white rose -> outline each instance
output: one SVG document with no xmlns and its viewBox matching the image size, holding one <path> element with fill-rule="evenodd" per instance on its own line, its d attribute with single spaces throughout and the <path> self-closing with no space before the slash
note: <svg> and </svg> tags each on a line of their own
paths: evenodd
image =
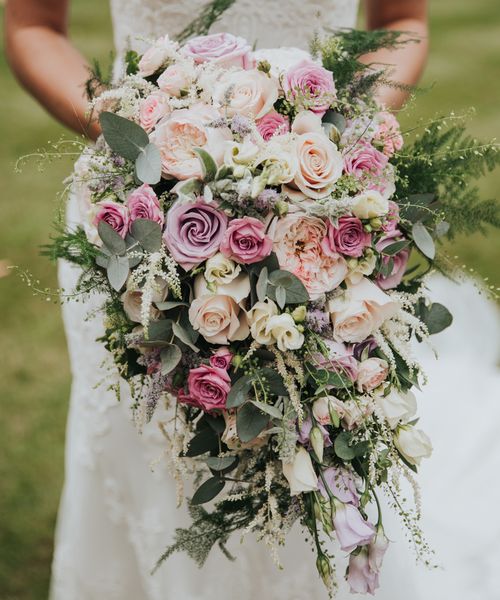
<svg viewBox="0 0 500 600">
<path fill-rule="evenodd" d="M 250 293 L 250 284 L 248 275 L 242 273 L 231 280 L 231 282 L 220 285 L 217 286 L 217 294 L 231 297 L 236 303 L 240 304 L 243 300 L 247 298 Z M 195 278 L 194 287 L 194 294 L 196 299 L 206 295 L 213 295 L 213 292 L 209 288 L 205 278 L 201 273 Z"/>
<path fill-rule="evenodd" d="M 271 334 L 276 341 L 278 347 L 281 351 L 294 350 L 298 349 L 304 344 L 304 336 L 298 329 L 291 315 L 287 313 L 283 313 L 283 314 L 272 316 L 267 323 L 266 334 Z"/>
<path fill-rule="evenodd" d="M 271 334 L 267 332 L 267 326 L 270 318 L 278 314 L 278 307 L 273 301 L 267 298 L 264 301 L 255 303 L 251 310 L 248 313 L 248 319 L 250 326 L 250 331 L 253 338 L 260 344 L 265 345 L 269 345 L 274 343 L 274 340 Z"/>
<path fill-rule="evenodd" d="M 256 70 L 242 71 L 225 73 L 216 85 L 213 94 L 214 103 L 225 110 L 229 117 L 239 114 L 257 119 L 269 112 L 278 98 L 278 85 L 277 80 L 260 71 Z"/>
<path fill-rule="evenodd" d="M 382 216 L 387 214 L 389 210 L 389 206 L 388 199 L 383 197 L 377 190 L 369 190 L 361 194 L 360 194 L 353 199 L 352 210 L 354 215 L 361 219 L 369 219 Z"/>
<path fill-rule="evenodd" d="M 292 463 L 287 464 L 283 464 L 283 473 L 290 486 L 290 494 L 293 496 L 305 492 L 313 491 L 318 489 L 318 480 L 312 464 L 311 458 L 306 449 L 301 446 L 296 449 L 295 457 Z"/>
<path fill-rule="evenodd" d="M 359 363 L 359 367 L 357 380 L 356 380 L 359 391 L 370 391 L 376 388 L 386 379 L 389 368 L 387 361 L 375 357 L 371 357 Z"/>
<path fill-rule="evenodd" d="M 373 412 L 373 405 L 369 398 L 363 396 L 355 400 L 350 400 L 339 403 L 336 408 L 345 429 L 352 430 L 360 426 L 366 418 L 370 416 Z"/>
<path fill-rule="evenodd" d="M 295 118 L 292 125 L 292 132 L 298 135 L 306 133 L 312 133 L 312 132 L 324 134 L 321 117 L 317 114 L 308 110 L 303 110 L 298 113 Z"/>
<path fill-rule="evenodd" d="M 384 396 L 382 392 L 375 395 L 375 399 L 392 430 L 401 422 L 408 422 L 417 413 L 417 402 L 414 394 L 410 391 L 402 393 L 392 387 L 390 393 Z"/>
<path fill-rule="evenodd" d="M 207 260 L 205 264 L 205 269 L 204 276 L 206 281 L 217 286 L 228 284 L 231 283 L 240 273 L 242 267 L 219 252 Z"/>
<path fill-rule="evenodd" d="M 414 466 L 418 466 L 423 458 L 429 458 L 432 453 L 432 444 L 429 438 L 423 431 L 408 425 L 399 427 L 394 437 L 395 446 L 407 461 Z"/>
<path fill-rule="evenodd" d="M 268 61 L 271 66 L 271 74 L 278 78 L 282 74 L 289 70 L 293 66 L 302 60 L 311 60 L 311 55 L 308 51 L 292 47 L 283 47 L 279 48 L 266 48 L 255 51 L 253 56 L 256 63 L 263 61 Z"/>
<path fill-rule="evenodd" d="M 126 314 L 131 321 L 140 323 L 142 320 L 141 314 L 142 308 L 142 300 L 143 294 L 142 290 L 135 286 L 129 277 L 126 290 L 120 297 Z M 154 284 L 152 299 L 153 303 L 164 301 L 168 293 L 168 287 L 166 282 L 162 279 L 157 277 Z M 159 318 L 161 315 L 160 311 L 153 306 L 150 307 L 150 319 L 154 320 Z"/>
<path fill-rule="evenodd" d="M 330 299 L 329 306 L 336 342 L 359 343 L 363 341 L 379 328 L 385 320 L 394 315 L 398 308 L 398 304 L 394 301 L 377 286 L 366 278 L 362 278 L 360 282 L 349 287 L 343 297 Z"/>
</svg>

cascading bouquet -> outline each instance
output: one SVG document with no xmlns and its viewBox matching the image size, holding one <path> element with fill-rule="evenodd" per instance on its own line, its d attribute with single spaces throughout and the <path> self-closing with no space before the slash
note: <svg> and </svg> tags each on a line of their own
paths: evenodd
<svg viewBox="0 0 500 600">
<path fill-rule="evenodd" d="M 123 378 L 130 382 L 138 420 L 149 421 L 160 401 L 170 407 L 171 421 L 164 428 L 177 481 L 188 475 L 198 487 L 190 499 L 191 528 L 177 530 L 175 541 L 162 558 L 185 549 L 201 566 L 215 542 L 223 546 L 233 532 L 253 532 L 275 551 L 296 519 L 306 527 L 317 551 L 317 569 L 328 587 L 334 586 L 333 563 L 324 540 L 335 536 L 342 551 L 349 554 L 347 577 L 352 591 L 374 593 L 387 544 L 376 490 L 383 489 L 424 553 L 427 548 L 418 527 L 418 506 L 412 514 L 399 499 L 398 477 L 410 480 L 422 459 L 431 455 L 431 441 L 416 425 L 416 399 L 411 390 L 425 379 L 412 351 L 413 339 L 423 340 L 451 324 L 450 312 L 426 298 L 424 274 L 441 263 L 435 255 L 435 238 L 497 220 L 494 203 L 482 202 L 462 182 L 496 162 L 495 147 L 464 138 L 462 127 L 436 120 L 412 144 L 405 144 L 396 117 L 375 104 L 374 91 L 385 75 L 358 60 L 364 53 L 399 43 L 397 33 L 347 31 L 312 43 L 312 53 L 287 49 L 253 52 L 247 41 L 229 34 L 204 35 L 181 45 L 166 36 L 154 42 L 143 56 L 128 52 L 125 77 L 92 100 L 104 133 L 95 145 L 85 149 L 74 170 L 73 189 L 78 189 L 83 227 L 58 232 L 49 251 L 54 258 L 65 258 L 83 268 L 77 292 L 103 292 L 106 333 L 104 340 Z M 200 506 L 217 498 L 209 511 Z M 370 520 L 370 505 L 378 508 Z"/>
</svg>

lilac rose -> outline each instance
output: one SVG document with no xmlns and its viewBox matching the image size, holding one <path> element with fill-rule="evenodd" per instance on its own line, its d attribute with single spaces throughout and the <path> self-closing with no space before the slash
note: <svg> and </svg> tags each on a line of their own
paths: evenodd
<svg viewBox="0 0 500 600">
<path fill-rule="evenodd" d="M 371 245 L 371 234 L 365 231 L 363 224 L 359 218 L 354 216 L 344 216 L 339 218 L 336 227 L 333 223 L 329 222 L 326 236 L 322 242 L 322 247 L 325 253 L 330 254 L 339 253 L 348 256 L 357 258 L 363 255 L 364 248 Z"/>
<path fill-rule="evenodd" d="M 380 274 L 377 278 L 377 283 L 379 287 L 385 290 L 397 287 L 401 282 L 404 275 L 410 254 L 410 250 L 408 247 L 403 249 L 393 256 L 382 255 L 382 263 L 385 267 L 392 259 L 393 267 L 390 274 L 386 276 Z M 377 251 L 381 252 L 390 245 L 399 241 L 403 241 L 404 239 L 398 230 L 394 230 L 391 234 L 382 238 L 377 242 L 376 247 Z"/>
<path fill-rule="evenodd" d="M 336 99 L 336 90 L 332 72 L 328 70 L 309 59 L 305 59 L 296 64 L 289 69 L 283 79 L 282 84 L 286 97 L 293 102 L 297 99 L 300 106 L 322 116 L 328 109 Z"/>
<path fill-rule="evenodd" d="M 130 220 L 130 225 L 137 219 L 146 219 L 154 221 L 163 227 L 164 221 L 164 216 L 160 206 L 159 200 L 153 189 L 148 184 L 144 184 L 132 192 L 127 199 L 127 206 L 129 210 Z"/>
<path fill-rule="evenodd" d="M 126 206 L 113 201 L 101 201 L 95 205 L 98 209 L 93 222 L 94 226 L 97 227 L 100 221 L 104 221 L 109 225 L 123 238 L 126 236 L 129 228 L 129 214 Z"/>
<path fill-rule="evenodd" d="M 195 37 L 187 42 L 182 49 L 183 54 L 192 58 L 196 64 L 211 62 L 215 63 L 225 68 L 234 67 L 239 67 L 245 69 L 249 69 L 254 66 L 254 62 L 252 58 L 252 49 L 250 45 L 244 38 L 235 36 L 229 33 L 217 33 L 208 35 Z"/>
<path fill-rule="evenodd" d="M 176 202 L 167 213 L 166 227 L 164 234 L 164 241 L 173 258 L 187 271 L 197 266 L 202 262 L 218 252 L 227 227 L 227 216 L 214 206 L 205 202 L 202 197 L 196 201 L 187 203 Z"/>
</svg>

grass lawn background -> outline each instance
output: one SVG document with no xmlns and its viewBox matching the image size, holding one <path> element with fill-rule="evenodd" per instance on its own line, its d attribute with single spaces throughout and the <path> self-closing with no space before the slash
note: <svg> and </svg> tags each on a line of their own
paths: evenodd
<svg viewBox="0 0 500 600">
<path fill-rule="evenodd" d="M 0 600 L 44 600 L 47 596 L 52 548 L 52 537 L 63 474 L 64 430 L 70 381 L 59 307 L 31 295 L 29 290 L 14 274 L 0 279 L 0 346 L 3 352 L 0 368 Z M 48 140 L 57 140 L 63 132 L 16 84 L 1 52 L 0 57 L 0 207 L 0 259 L 29 268 L 44 285 L 56 287 L 55 267 L 38 255 L 38 246 L 47 241 L 62 181 L 70 170 L 70 162 L 54 162 L 39 173 L 35 166 L 25 168 L 21 176 L 13 171 L 16 158 L 45 145 Z M 436 84 L 430 92 L 421 96 L 411 114 L 403 118 L 406 123 L 421 116 L 430 118 L 453 110 L 458 113 L 474 106 L 478 112 L 469 124 L 473 135 L 489 139 L 500 133 L 500 13 L 492 0 L 435 0 L 431 3 L 431 55 L 423 86 Z M 102 0 L 73 0 L 71 33 L 76 44 L 88 56 L 107 60 L 111 49 L 110 25 L 107 3 Z M 487 235 L 458 240 L 449 251 L 492 283 L 499 284 L 500 239 L 497 231 Z M 487 177 L 479 186 L 486 197 L 500 196 L 500 171 Z"/>
</svg>

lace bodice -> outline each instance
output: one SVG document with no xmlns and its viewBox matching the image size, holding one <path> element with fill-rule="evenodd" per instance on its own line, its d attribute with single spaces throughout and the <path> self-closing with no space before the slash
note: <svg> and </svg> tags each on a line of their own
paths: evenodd
<svg viewBox="0 0 500 600">
<path fill-rule="evenodd" d="M 237 0 L 213 27 L 213 32 L 226 31 L 243 36 L 251 43 L 261 48 L 282 46 L 306 47 L 314 33 L 324 28 L 333 28 L 351 27 L 355 25 L 358 6 L 358 0 L 288 0 L 284 3 L 273 0 Z M 141 43 L 137 37 L 157 37 L 166 33 L 174 36 L 184 29 L 206 4 L 208 0 L 184 0 L 180 1 L 158 0 L 111 0 L 111 4 L 116 48 L 119 56 L 128 48 L 140 49 Z"/>
</svg>

